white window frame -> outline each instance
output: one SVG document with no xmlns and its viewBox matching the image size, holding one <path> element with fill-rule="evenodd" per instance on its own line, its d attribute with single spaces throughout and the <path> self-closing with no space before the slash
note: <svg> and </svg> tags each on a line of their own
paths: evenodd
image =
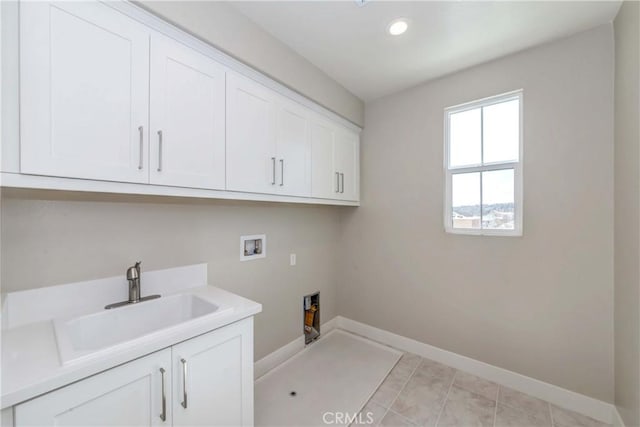
<svg viewBox="0 0 640 427">
<path fill-rule="evenodd" d="M 445 179 L 444 222 L 446 232 L 454 234 L 494 236 L 522 236 L 523 232 L 523 132 L 524 125 L 523 120 L 523 89 L 509 92 L 445 108 L 444 113 L 444 167 Z M 519 151 L 518 162 L 497 162 L 457 167 L 450 167 L 449 163 L 450 155 L 449 127 L 451 114 L 488 106 L 516 99 L 519 99 Z M 514 229 L 510 230 L 496 229 L 482 229 L 454 228 L 452 217 L 452 178 L 454 174 L 502 170 L 503 169 L 514 169 Z M 481 163 L 483 154 L 483 138 L 481 129 Z M 480 195 L 482 204 L 482 178 L 480 178 Z"/>
</svg>

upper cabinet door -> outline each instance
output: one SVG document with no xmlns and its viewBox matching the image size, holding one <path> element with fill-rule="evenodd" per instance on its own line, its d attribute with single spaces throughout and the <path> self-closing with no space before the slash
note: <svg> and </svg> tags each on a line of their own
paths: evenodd
<svg viewBox="0 0 640 427">
<path fill-rule="evenodd" d="M 272 91 L 252 80 L 233 73 L 227 73 L 227 144 L 226 148 L 227 168 L 227 190 L 262 193 L 276 193 L 278 163 L 276 152 L 276 96 Z"/>
<path fill-rule="evenodd" d="M 21 173 L 142 183 L 148 181 L 148 133 L 149 33 L 143 26 L 103 3 L 97 2 L 20 2 L 21 82 Z"/>
<path fill-rule="evenodd" d="M 314 114 L 311 125 L 312 171 L 312 197 L 350 201 L 359 201 L 359 134 L 330 122 Z"/>
<path fill-rule="evenodd" d="M 277 160 L 276 169 L 277 180 L 276 189 L 279 194 L 309 197 L 311 196 L 311 170 L 310 123 L 308 111 L 296 103 L 282 99 L 279 103 L 277 118 Z"/>
<path fill-rule="evenodd" d="M 346 129 L 339 129 L 336 133 L 336 138 L 334 144 L 334 164 L 335 170 L 339 175 L 340 180 L 339 185 L 339 189 L 336 199 L 355 201 L 359 201 L 359 135 Z"/>
<path fill-rule="evenodd" d="M 150 182 L 156 184 L 211 189 L 225 189 L 225 69 L 212 59 L 180 43 L 159 34 L 153 34 L 151 41 L 151 100 L 150 104 L 151 124 Z"/>
<path fill-rule="evenodd" d="M 340 177 L 334 166 L 334 162 L 333 149 L 336 136 L 336 132 L 334 127 L 328 123 L 314 118 L 311 124 L 312 171 L 312 197 L 317 198 L 322 198 L 333 199 L 337 198 L 340 189 L 339 185 Z"/>
</svg>

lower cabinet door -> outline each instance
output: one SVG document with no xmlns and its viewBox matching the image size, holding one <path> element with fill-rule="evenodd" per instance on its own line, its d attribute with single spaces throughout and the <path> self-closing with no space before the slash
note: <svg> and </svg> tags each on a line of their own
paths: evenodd
<svg viewBox="0 0 640 427">
<path fill-rule="evenodd" d="M 173 422 L 175 426 L 253 426 L 253 366 L 252 317 L 223 328 L 192 339 L 172 347 L 174 380 L 173 391 Z"/>
<path fill-rule="evenodd" d="M 171 380 L 171 349 L 166 349 L 106 371 L 21 404 L 15 406 L 15 426 L 170 426 L 172 421 L 170 400 Z M 165 403 L 163 412 L 163 396 Z"/>
</svg>

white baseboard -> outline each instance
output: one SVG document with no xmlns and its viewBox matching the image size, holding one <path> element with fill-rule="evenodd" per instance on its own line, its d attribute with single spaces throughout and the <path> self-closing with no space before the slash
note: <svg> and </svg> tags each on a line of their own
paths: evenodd
<svg viewBox="0 0 640 427">
<path fill-rule="evenodd" d="M 258 379 L 268 372 L 292 357 L 305 348 L 304 335 L 300 335 L 300 336 L 271 353 L 255 362 L 254 367 L 254 379 Z M 322 334 L 326 334 L 335 328 L 337 319 L 336 317 L 320 325 L 320 330 Z"/>
<path fill-rule="evenodd" d="M 352 320 L 337 315 L 335 327 L 348 331 L 396 348 L 405 351 L 417 354 L 421 356 L 453 367 L 539 398 L 561 407 L 583 414 L 600 421 L 610 424 L 617 421 L 613 418 L 619 418 L 614 405 L 547 383 L 495 366 L 445 350 L 399 335 Z"/>
<path fill-rule="evenodd" d="M 254 379 L 258 379 L 271 370 L 292 357 L 304 348 L 304 335 L 299 336 L 299 337 L 264 357 L 254 363 Z"/>
<path fill-rule="evenodd" d="M 613 406 L 613 421 L 612 423 L 613 427 L 625 427 L 624 421 L 622 419 L 619 412 L 615 406 Z"/>
</svg>

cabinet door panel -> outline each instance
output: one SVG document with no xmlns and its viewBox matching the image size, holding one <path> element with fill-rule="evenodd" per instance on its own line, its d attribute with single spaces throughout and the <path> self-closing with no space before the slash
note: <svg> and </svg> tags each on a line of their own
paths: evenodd
<svg viewBox="0 0 640 427">
<path fill-rule="evenodd" d="M 338 192 L 338 180 L 333 162 L 333 148 L 335 137 L 335 131 L 333 127 L 324 122 L 314 120 L 311 125 L 312 166 L 312 197 L 333 199 L 337 198 Z"/>
<path fill-rule="evenodd" d="M 334 147 L 334 164 L 336 169 L 341 175 L 340 190 L 337 194 L 337 198 L 345 200 L 359 200 L 359 135 L 342 129 L 337 132 Z"/>
<path fill-rule="evenodd" d="M 277 187 L 280 194 L 309 197 L 311 193 L 311 179 L 310 162 L 311 158 L 310 145 L 310 122 L 307 113 L 304 108 L 289 102 L 284 101 L 279 105 L 278 114 L 277 155 L 278 160 L 277 169 Z"/>
<path fill-rule="evenodd" d="M 170 401 L 171 379 L 171 351 L 167 349 L 109 370 L 39 397 L 15 407 L 15 423 L 16 427 L 49 425 L 62 426 L 171 426 L 171 406 Z M 166 412 L 166 421 L 162 421 L 160 417 L 162 410 L 161 368 L 165 369 L 165 387 L 167 399 Z"/>
<path fill-rule="evenodd" d="M 151 183 L 158 184 L 211 189 L 225 189 L 225 69 L 212 59 L 171 39 L 154 33 L 151 43 Z M 162 144 L 158 133 L 162 132 Z"/>
<path fill-rule="evenodd" d="M 149 35 L 146 29 L 138 23 L 100 2 L 22 2 L 20 11 L 21 27 L 21 172 L 25 173 L 129 182 L 148 182 L 148 166 L 145 161 L 147 150 L 149 60 Z"/>
<path fill-rule="evenodd" d="M 174 407 L 173 418 L 175 426 L 236 426 L 253 424 L 253 376 L 252 319 L 248 319 L 182 343 L 173 347 L 174 392 L 173 397 Z M 186 393 L 186 409 L 184 406 Z"/>
<path fill-rule="evenodd" d="M 276 174 L 277 164 L 275 142 L 275 133 L 276 109 L 274 95 L 270 90 L 251 80 L 230 72 L 227 77 L 227 190 L 263 193 L 274 193 L 276 185 Z"/>
</svg>

